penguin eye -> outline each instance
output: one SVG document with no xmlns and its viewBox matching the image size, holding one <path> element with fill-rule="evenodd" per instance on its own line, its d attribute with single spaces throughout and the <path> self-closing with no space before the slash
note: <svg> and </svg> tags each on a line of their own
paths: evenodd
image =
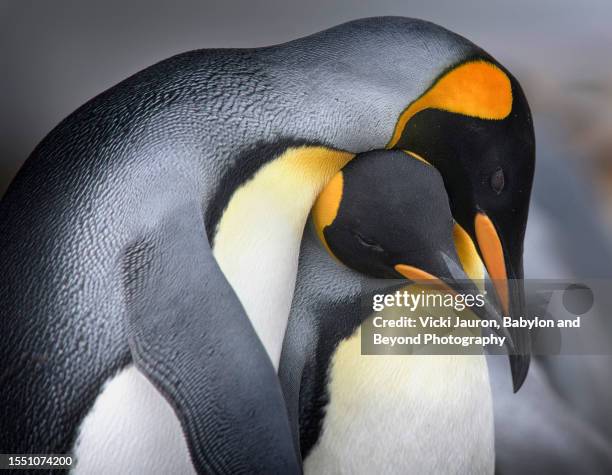
<svg viewBox="0 0 612 475">
<path fill-rule="evenodd" d="M 382 252 L 383 250 L 382 246 L 375 241 L 369 238 L 367 238 L 356 232 L 353 233 L 359 243 L 363 246 L 376 251 L 378 252 Z"/>
<path fill-rule="evenodd" d="M 492 174 L 490 178 L 490 185 L 492 189 L 495 193 L 499 195 L 503 190 L 505 186 L 505 176 L 502 168 L 497 168 Z"/>
</svg>

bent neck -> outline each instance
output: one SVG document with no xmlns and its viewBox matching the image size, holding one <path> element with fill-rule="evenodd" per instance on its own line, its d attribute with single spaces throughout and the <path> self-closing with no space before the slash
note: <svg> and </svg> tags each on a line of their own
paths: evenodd
<svg viewBox="0 0 612 475">
<path fill-rule="evenodd" d="M 214 240 L 213 252 L 222 271 L 235 291 L 276 368 L 278 364 L 296 279 L 299 248 L 306 220 L 316 197 L 325 185 L 354 155 L 350 153 L 317 146 L 304 146 L 288 149 L 276 158 L 266 163 L 246 182 L 234 192 L 218 223 Z"/>
</svg>

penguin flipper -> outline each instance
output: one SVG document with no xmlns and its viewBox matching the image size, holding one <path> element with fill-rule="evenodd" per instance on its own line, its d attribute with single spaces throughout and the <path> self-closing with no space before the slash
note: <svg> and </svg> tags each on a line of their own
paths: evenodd
<svg viewBox="0 0 612 475">
<path fill-rule="evenodd" d="M 129 343 L 135 364 L 161 392 L 174 408 L 184 431 L 193 463 L 198 473 L 299 473 L 283 398 L 275 371 L 267 355 L 237 297 L 216 263 L 207 240 L 200 207 L 195 204 L 172 212 L 157 227 L 126 249 L 122 263 L 122 273 L 128 312 Z"/>
<path fill-rule="evenodd" d="M 292 307 L 281 354 L 278 375 L 286 404 L 289 421 L 297 454 L 301 460 L 300 437 L 300 395 L 302 378 L 306 365 L 311 363 L 310 359 L 314 356 L 316 342 L 312 341 L 317 336 L 312 336 L 310 322 L 308 318 L 311 314 L 312 307 L 295 305 Z"/>
</svg>

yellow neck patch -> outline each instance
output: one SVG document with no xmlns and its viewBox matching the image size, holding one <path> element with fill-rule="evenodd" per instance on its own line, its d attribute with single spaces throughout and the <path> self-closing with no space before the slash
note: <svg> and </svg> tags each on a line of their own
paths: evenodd
<svg viewBox="0 0 612 475">
<path fill-rule="evenodd" d="M 337 215 L 342 197 L 343 189 L 343 175 L 341 171 L 334 176 L 319 195 L 316 201 L 312 212 L 315 229 L 321 241 L 331 255 L 333 255 L 325 239 L 323 232 L 324 228 L 332 224 Z"/>
<path fill-rule="evenodd" d="M 512 108 L 512 92 L 510 80 L 506 74 L 496 66 L 483 60 L 477 60 L 462 64 L 446 73 L 435 82 L 433 86 L 420 97 L 409 105 L 401 114 L 387 148 L 392 148 L 397 144 L 407 123 L 419 112 L 428 109 L 437 109 L 482 119 L 501 120 L 508 116 Z"/>
<path fill-rule="evenodd" d="M 272 215 L 279 215 L 301 232 L 306 218 L 316 198 L 330 180 L 337 180 L 337 173 L 353 158 L 355 154 L 319 146 L 303 146 L 296 148 L 289 148 L 282 155 L 267 163 L 249 180 L 236 190 L 229 202 L 218 224 L 215 239 L 215 251 L 222 247 L 225 243 L 248 242 L 248 238 L 260 223 L 270 221 Z M 329 224 L 335 217 L 337 204 L 333 215 L 325 214 L 325 222 Z M 331 197 L 332 186 L 325 196 Z M 340 177 L 340 194 L 342 189 L 342 178 Z M 231 245 L 232 253 L 237 252 Z"/>
<path fill-rule="evenodd" d="M 236 293 L 274 365 L 278 368 L 284 333 L 293 295 L 301 240 L 307 219 L 316 197 L 329 181 L 355 154 L 319 146 L 290 147 L 280 155 L 262 166 L 253 176 L 234 192 L 218 224 L 214 242 L 213 254 L 225 276 Z"/>
</svg>

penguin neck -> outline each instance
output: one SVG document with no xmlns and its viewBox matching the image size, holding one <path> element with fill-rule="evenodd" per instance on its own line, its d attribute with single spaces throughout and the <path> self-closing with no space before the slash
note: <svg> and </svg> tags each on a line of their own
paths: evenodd
<svg viewBox="0 0 612 475">
<path fill-rule="evenodd" d="M 305 473 L 322 473 L 332 467 L 345 473 L 494 473 L 494 457 L 493 410 L 485 355 L 394 355 L 366 356 L 361 354 L 361 326 L 352 336 L 340 342 L 333 354 L 326 374 L 328 403 L 324 410 L 319 438 L 305 460 Z"/>
<path fill-rule="evenodd" d="M 237 295 L 275 367 L 277 369 L 295 284 L 301 238 L 309 212 L 318 194 L 329 181 L 354 155 L 350 153 L 319 146 L 301 146 L 285 150 L 281 155 L 262 166 L 251 179 L 235 190 L 218 223 L 214 241 L 213 253 L 222 271 Z"/>
</svg>

